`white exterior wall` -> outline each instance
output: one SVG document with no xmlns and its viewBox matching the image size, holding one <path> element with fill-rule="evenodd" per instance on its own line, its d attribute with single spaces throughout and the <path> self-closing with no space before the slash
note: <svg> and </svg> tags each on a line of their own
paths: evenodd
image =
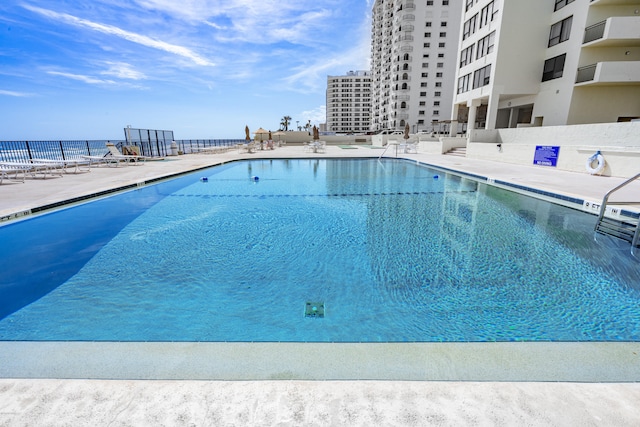
<svg viewBox="0 0 640 427">
<path fill-rule="evenodd" d="M 439 0 L 430 5 L 424 0 L 377 0 L 373 5 L 372 28 L 372 53 L 371 60 L 373 84 L 372 95 L 372 130 L 392 129 L 403 130 L 407 122 L 412 132 L 432 129 L 432 122 L 450 119 L 451 99 L 455 78 L 457 43 L 459 31 L 459 16 L 463 0 L 450 0 L 448 6 Z M 402 90 L 403 82 L 408 86 Z"/>
<path fill-rule="evenodd" d="M 534 119 L 538 117 L 543 126 L 552 126 L 568 124 L 576 75 L 580 62 L 580 53 L 588 12 L 588 7 L 583 0 L 578 0 L 553 13 L 553 5 L 547 7 L 548 16 L 545 22 L 547 34 L 544 41 L 545 51 L 541 66 L 538 80 L 540 81 L 545 60 L 563 54 L 567 54 L 562 77 L 540 83 L 540 88 L 535 103 L 533 114 Z M 547 49 L 550 27 L 554 24 L 572 15 L 572 26 L 569 39 Z"/>
<path fill-rule="evenodd" d="M 470 134 L 467 146 L 467 157 L 521 165 L 532 166 L 536 146 L 545 145 L 560 147 L 556 169 L 586 173 L 586 160 L 599 150 L 607 161 L 602 175 L 630 178 L 640 172 L 640 122 L 629 122 L 627 123 L 610 123 L 564 126 L 549 126 L 518 129 L 476 130 Z M 500 150 L 496 145 L 501 144 Z"/>
<path fill-rule="evenodd" d="M 354 132 L 359 133 L 368 131 L 370 125 L 371 103 L 371 74 L 367 71 L 354 71 L 342 76 L 328 76 L 327 81 L 326 104 L 326 125 L 327 131 L 341 133 Z"/>
<path fill-rule="evenodd" d="M 489 4 L 492 0 L 479 0 L 467 11 L 462 13 L 462 20 L 459 54 L 470 45 L 478 46 L 478 40 L 496 30 L 495 51 L 491 54 L 476 60 L 474 50 L 474 61 L 458 70 L 456 81 L 461 77 L 470 74 L 473 82 L 473 72 L 489 64 L 492 66 L 489 85 L 455 94 L 452 115 L 469 108 L 467 115 L 478 122 L 468 126 L 489 129 L 525 126 L 554 126 L 558 125 L 615 122 L 622 118 L 640 117 L 640 1 L 628 0 L 576 0 L 554 12 L 555 0 L 494 0 L 494 9 L 500 11 L 495 20 L 463 41 L 462 35 L 465 22 Z M 551 26 L 571 16 L 571 30 L 567 39 L 548 48 Z M 567 54 L 561 76 L 542 82 L 545 61 L 563 54 Z M 602 39 L 584 44 L 585 28 L 604 21 L 606 25 Z M 579 68 L 592 65 L 596 76 L 586 82 L 576 83 Z"/>
</svg>

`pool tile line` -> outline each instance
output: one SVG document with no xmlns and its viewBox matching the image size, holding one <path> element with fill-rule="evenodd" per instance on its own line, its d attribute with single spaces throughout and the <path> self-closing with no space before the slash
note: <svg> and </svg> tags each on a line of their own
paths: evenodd
<svg viewBox="0 0 640 427">
<path fill-rule="evenodd" d="M 425 195 L 448 194 L 466 194 L 475 193 L 477 190 L 463 190 L 459 191 L 432 191 L 410 192 L 371 193 L 341 193 L 319 194 L 210 194 L 206 195 L 194 194 L 173 194 L 168 197 L 189 197 L 209 199 L 210 198 L 257 198 L 261 199 L 266 198 L 299 198 L 322 197 L 365 197 L 406 196 Z"/>
<path fill-rule="evenodd" d="M 496 184 L 505 187 L 511 188 L 532 193 L 529 195 L 540 195 L 551 198 L 578 205 L 576 208 L 581 208 L 586 200 L 565 195 L 509 182 L 495 179 L 471 173 L 461 171 L 418 161 L 414 161 L 418 164 L 432 168 L 442 170 L 459 176 L 468 177 L 478 181 L 487 183 L 491 185 Z M 640 219 L 640 212 L 634 212 L 623 209 L 620 210 L 620 215 L 633 219 Z M 414 160 L 405 159 L 412 162 Z"/>
</svg>

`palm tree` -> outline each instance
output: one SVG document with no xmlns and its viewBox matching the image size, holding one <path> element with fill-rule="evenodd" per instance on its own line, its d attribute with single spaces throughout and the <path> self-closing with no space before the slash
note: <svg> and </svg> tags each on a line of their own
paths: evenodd
<svg viewBox="0 0 640 427">
<path fill-rule="evenodd" d="M 291 117 L 289 116 L 284 116 L 281 120 L 280 126 L 284 131 L 288 131 L 288 127 L 291 121 Z"/>
</svg>

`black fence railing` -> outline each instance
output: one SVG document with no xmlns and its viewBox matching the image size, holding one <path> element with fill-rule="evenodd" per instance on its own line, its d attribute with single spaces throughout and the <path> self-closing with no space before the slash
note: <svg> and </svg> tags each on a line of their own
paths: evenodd
<svg viewBox="0 0 640 427">
<path fill-rule="evenodd" d="M 109 141 L 117 145 L 118 141 L 100 140 L 76 140 L 68 141 L 0 141 L 0 161 L 11 162 L 28 162 L 34 159 L 66 160 L 77 159 L 84 155 L 93 156 L 103 156 L 107 154 L 108 150 L 106 145 Z"/>
<path fill-rule="evenodd" d="M 580 83 L 594 80 L 597 68 L 597 64 L 590 65 L 578 68 L 576 78 L 576 83 Z"/>
<path fill-rule="evenodd" d="M 28 162 L 35 159 L 66 160 L 78 159 L 84 156 L 104 156 L 109 154 L 106 143 L 113 143 L 122 153 L 122 147 L 127 144 L 120 140 L 59 140 L 57 141 L 0 141 L 0 161 L 9 162 Z M 214 147 L 231 147 L 245 141 L 238 139 L 222 139 L 218 140 L 175 140 L 179 152 L 186 154 L 196 152 L 201 148 Z M 154 140 L 156 141 L 131 141 L 130 145 L 139 147 L 140 154 L 149 157 L 163 157 L 171 154 L 171 141 Z"/>
<path fill-rule="evenodd" d="M 194 139 L 189 140 L 176 140 L 179 152 L 181 152 L 185 154 L 190 153 L 197 152 L 199 149 L 213 147 L 232 147 L 240 143 L 247 142 L 242 139 L 218 139 L 214 140 Z"/>
</svg>

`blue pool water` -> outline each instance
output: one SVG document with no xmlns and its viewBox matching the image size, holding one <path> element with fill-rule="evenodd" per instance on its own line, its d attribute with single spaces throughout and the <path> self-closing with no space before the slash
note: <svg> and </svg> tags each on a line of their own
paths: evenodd
<svg viewBox="0 0 640 427">
<path fill-rule="evenodd" d="M 389 342 L 553 340 L 568 341 L 636 341 L 640 339 L 640 264 L 628 255 L 628 247 L 611 241 L 593 242 L 593 216 L 403 160 L 263 160 L 236 162 L 17 223 L 0 228 L 0 258 L 5 264 L 0 282 L 0 340 Z M 324 308 L 324 316 L 304 316 L 308 302 Z"/>
</svg>

